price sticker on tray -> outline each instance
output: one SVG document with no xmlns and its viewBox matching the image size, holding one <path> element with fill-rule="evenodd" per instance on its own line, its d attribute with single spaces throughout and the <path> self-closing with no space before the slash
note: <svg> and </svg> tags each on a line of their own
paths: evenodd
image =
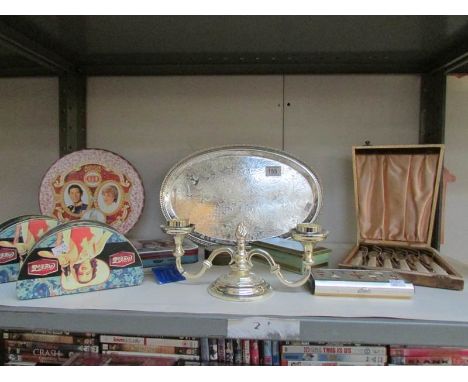
<svg viewBox="0 0 468 382">
<path fill-rule="evenodd" d="M 262 317 L 247 317 L 240 319 L 229 319 L 228 322 L 227 336 L 230 338 L 245 338 L 260 339 L 271 338 L 294 339 L 300 339 L 300 321 L 292 319 L 285 319 Z"/>
</svg>

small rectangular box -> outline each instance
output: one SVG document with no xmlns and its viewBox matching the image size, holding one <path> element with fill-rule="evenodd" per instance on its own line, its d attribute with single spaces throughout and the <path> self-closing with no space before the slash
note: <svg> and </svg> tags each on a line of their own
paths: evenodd
<svg viewBox="0 0 468 382">
<path fill-rule="evenodd" d="M 143 268 L 148 269 L 161 266 L 166 266 L 175 264 L 175 257 L 173 256 L 174 244 L 173 240 L 169 239 L 153 239 L 149 240 L 131 240 L 141 258 L 143 264 Z M 182 259 L 182 263 L 185 264 L 196 263 L 198 260 L 198 246 L 191 241 L 185 240 L 183 246 L 185 253 Z"/>
<path fill-rule="evenodd" d="M 287 239 L 278 237 L 275 237 L 262 240 L 251 242 L 253 248 L 259 248 L 268 252 L 277 264 L 281 266 L 281 269 L 300 274 L 304 274 L 305 270 L 303 260 L 304 248 L 301 243 L 292 239 Z M 312 268 L 324 267 L 328 265 L 331 249 L 319 246 L 314 248 L 313 257 L 314 264 Z M 259 257 L 254 259 L 263 262 L 268 262 L 263 258 Z"/>
<path fill-rule="evenodd" d="M 414 294 L 414 285 L 405 281 L 398 273 L 389 271 L 352 270 L 338 269 L 313 269 L 311 272 L 310 286 L 313 294 L 321 296 L 339 296 L 362 297 L 399 298 L 411 298 Z"/>
</svg>

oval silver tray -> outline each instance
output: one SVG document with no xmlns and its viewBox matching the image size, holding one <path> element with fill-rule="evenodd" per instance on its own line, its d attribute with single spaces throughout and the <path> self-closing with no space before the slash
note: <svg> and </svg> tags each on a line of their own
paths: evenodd
<svg viewBox="0 0 468 382">
<path fill-rule="evenodd" d="M 268 148 L 249 146 L 225 146 L 195 153 L 184 159 L 173 167 L 166 176 L 161 187 L 160 198 L 162 211 L 166 219 L 187 218 L 196 226 L 190 238 L 201 245 L 210 245 L 218 244 L 232 245 L 236 243 L 235 232 L 238 224 L 243 221 L 248 230 L 247 241 L 260 240 L 278 236 L 289 237 L 291 229 L 301 222 L 314 222 L 319 214 L 322 203 L 322 194 L 320 181 L 313 171 L 300 161 L 283 152 Z"/>
</svg>

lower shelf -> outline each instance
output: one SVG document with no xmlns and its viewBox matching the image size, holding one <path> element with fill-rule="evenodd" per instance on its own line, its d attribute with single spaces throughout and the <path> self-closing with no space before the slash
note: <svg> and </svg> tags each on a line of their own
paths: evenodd
<svg viewBox="0 0 468 382">
<path fill-rule="evenodd" d="M 87 366 L 113 365 L 164 366 L 208 365 L 224 366 L 236 365 L 273 366 L 383 366 L 388 364 L 401 365 L 468 365 L 468 348 L 460 347 L 432 347 L 400 345 L 389 346 L 383 344 L 377 345 L 345 343 L 286 341 L 259 339 L 217 337 L 173 337 L 129 336 L 121 335 L 49 331 L 23 331 L 7 330 L 0 334 L 3 339 L 0 343 L 0 362 L 10 366 L 56 365 Z"/>
<path fill-rule="evenodd" d="M 313 296 L 307 287 L 287 288 L 272 276 L 265 265 L 258 264 L 255 270 L 271 284 L 274 290 L 273 296 L 263 301 L 244 303 L 227 302 L 213 298 L 206 291 L 209 284 L 217 277 L 227 271 L 226 266 L 215 266 L 199 280 L 157 285 L 148 274 L 142 286 L 43 299 L 23 301 L 17 300 L 14 283 L 0 284 L 0 328 L 67 330 L 65 331 L 163 336 L 228 337 L 234 325 L 245 324 L 248 330 L 254 318 L 275 320 L 271 329 L 261 333 L 263 337 L 277 340 L 300 339 L 304 341 L 447 346 L 468 346 L 468 290 L 456 291 L 422 287 L 416 287 L 415 296 L 409 300 L 401 300 Z M 336 246 L 331 248 L 337 262 L 351 246 Z M 468 267 L 461 264 L 454 264 L 462 275 L 468 275 Z M 192 264 L 186 268 L 193 270 L 199 269 L 199 264 Z M 300 278 L 294 274 L 288 274 L 289 279 Z M 288 325 L 294 325 L 295 330 L 287 331 Z"/>
</svg>

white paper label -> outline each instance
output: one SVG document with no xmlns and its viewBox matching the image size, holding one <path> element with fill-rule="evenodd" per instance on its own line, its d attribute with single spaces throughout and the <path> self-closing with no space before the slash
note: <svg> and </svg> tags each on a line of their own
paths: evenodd
<svg viewBox="0 0 468 382">
<path fill-rule="evenodd" d="M 390 281 L 390 285 L 393 286 L 400 287 L 404 287 L 405 285 L 405 281 L 403 280 L 395 279 L 391 279 Z"/>
<path fill-rule="evenodd" d="M 241 319 L 228 319 L 227 337 L 232 338 L 241 338 L 264 339 L 272 338 L 291 339 L 300 339 L 300 320 L 260 317 L 248 317 Z"/>
<path fill-rule="evenodd" d="M 266 166 L 265 171 L 265 175 L 268 177 L 276 176 L 277 177 L 281 176 L 281 166 Z"/>
</svg>

